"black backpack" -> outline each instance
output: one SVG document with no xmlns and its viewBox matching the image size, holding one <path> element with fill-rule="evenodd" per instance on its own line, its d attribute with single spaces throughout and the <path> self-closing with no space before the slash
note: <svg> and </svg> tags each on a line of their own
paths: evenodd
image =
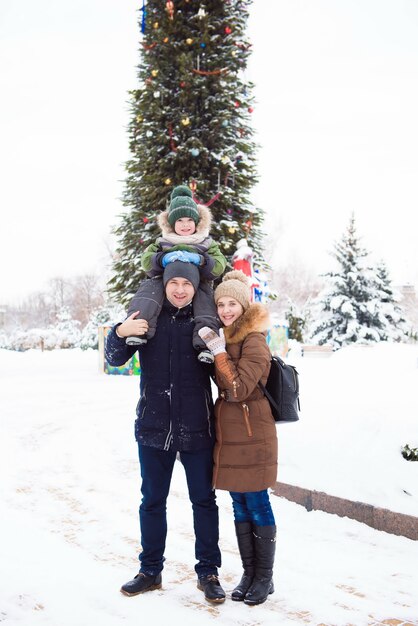
<svg viewBox="0 0 418 626">
<path fill-rule="evenodd" d="M 278 356 L 272 356 L 270 372 L 265 386 L 260 383 L 258 383 L 268 400 L 275 422 L 294 422 L 299 420 L 300 403 L 299 400 L 299 376 L 295 367 L 282 361 Z"/>
</svg>

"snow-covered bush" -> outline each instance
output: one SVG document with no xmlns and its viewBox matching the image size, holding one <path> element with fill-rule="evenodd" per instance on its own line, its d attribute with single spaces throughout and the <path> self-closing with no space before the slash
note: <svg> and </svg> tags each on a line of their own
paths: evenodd
<svg viewBox="0 0 418 626">
<path fill-rule="evenodd" d="M 4 331 L 0 331 L 0 349 L 7 349 L 9 346 L 9 340 L 7 335 Z"/>
<path fill-rule="evenodd" d="M 80 336 L 79 323 L 77 320 L 73 320 L 67 307 L 63 307 L 57 315 L 57 322 L 55 326 L 51 326 L 47 328 L 34 328 L 27 330 L 17 330 L 12 333 L 9 338 L 6 347 L 12 350 L 21 351 L 32 349 L 48 350 L 74 348 L 79 346 Z"/>
<path fill-rule="evenodd" d="M 412 448 L 407 444 L 402 447 L 401 451 L 402 455 L 406 460 L 411 461 L 418 461 L 418 448 Z"/>
</svg>

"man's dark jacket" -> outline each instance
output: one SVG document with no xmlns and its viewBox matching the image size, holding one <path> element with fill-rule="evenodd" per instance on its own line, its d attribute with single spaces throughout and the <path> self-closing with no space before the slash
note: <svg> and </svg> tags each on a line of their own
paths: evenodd
<svg viewBox="0 0 418 626">
<path fill-rule="evenodd" d="M 179 309 L 170 304 L 166 299 L 158 319 L 155 336 L 139 349 L 141 373 L 140 384 L 140 399 L 136 408 L 135 434 L 136 440 L 143 445 L 167 450 L 188 451 L 212 447 L 214 442 L 213 407 L 209 371 L 209 366 L 200 363 L 197 359 L 197 353 L 192 344 L 193 321 L 191 304 Z M 123 365 L 135 352 L 137 348 L 127 345 L 124 338 L 116 336 L 115 327 L 108 333 L 104 355 L 111 366 Z"/>
</svg>

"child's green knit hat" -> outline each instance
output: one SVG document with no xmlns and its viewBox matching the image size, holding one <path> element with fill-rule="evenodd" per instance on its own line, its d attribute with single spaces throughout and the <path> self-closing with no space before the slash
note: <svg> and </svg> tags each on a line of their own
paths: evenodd
<svg viewBox="0 0 418 626">
<path fill-rule="evenodd" d="M 192 192 L 188 186 L 184 185 L 181 185 L 174 188 L 171 194 L 170 203 L 168 210 L 168 222 L 172 227 L 178 219 L 184 217 L 191 217 L 197 225 L 200 219 L 200 215 L 196 204 L 192 197 Z"/>
</svg>

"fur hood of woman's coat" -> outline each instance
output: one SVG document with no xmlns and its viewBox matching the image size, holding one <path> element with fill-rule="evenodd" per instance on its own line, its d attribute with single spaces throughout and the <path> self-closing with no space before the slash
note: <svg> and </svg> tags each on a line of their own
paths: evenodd
<svg viewBox="0 0 418 626">
<path fill-rule="evenodd" d="M 270 326 L 270 315 L 268 310 L 263 304 L 257 303 L 253 303 L 232 325 L 224 328 L 224 334 L 227 344 L 235 344 L 240 343 L 244 340 L 246 336 L 253 332 L 259 332 L 266 333 Z"/>
</svg>

